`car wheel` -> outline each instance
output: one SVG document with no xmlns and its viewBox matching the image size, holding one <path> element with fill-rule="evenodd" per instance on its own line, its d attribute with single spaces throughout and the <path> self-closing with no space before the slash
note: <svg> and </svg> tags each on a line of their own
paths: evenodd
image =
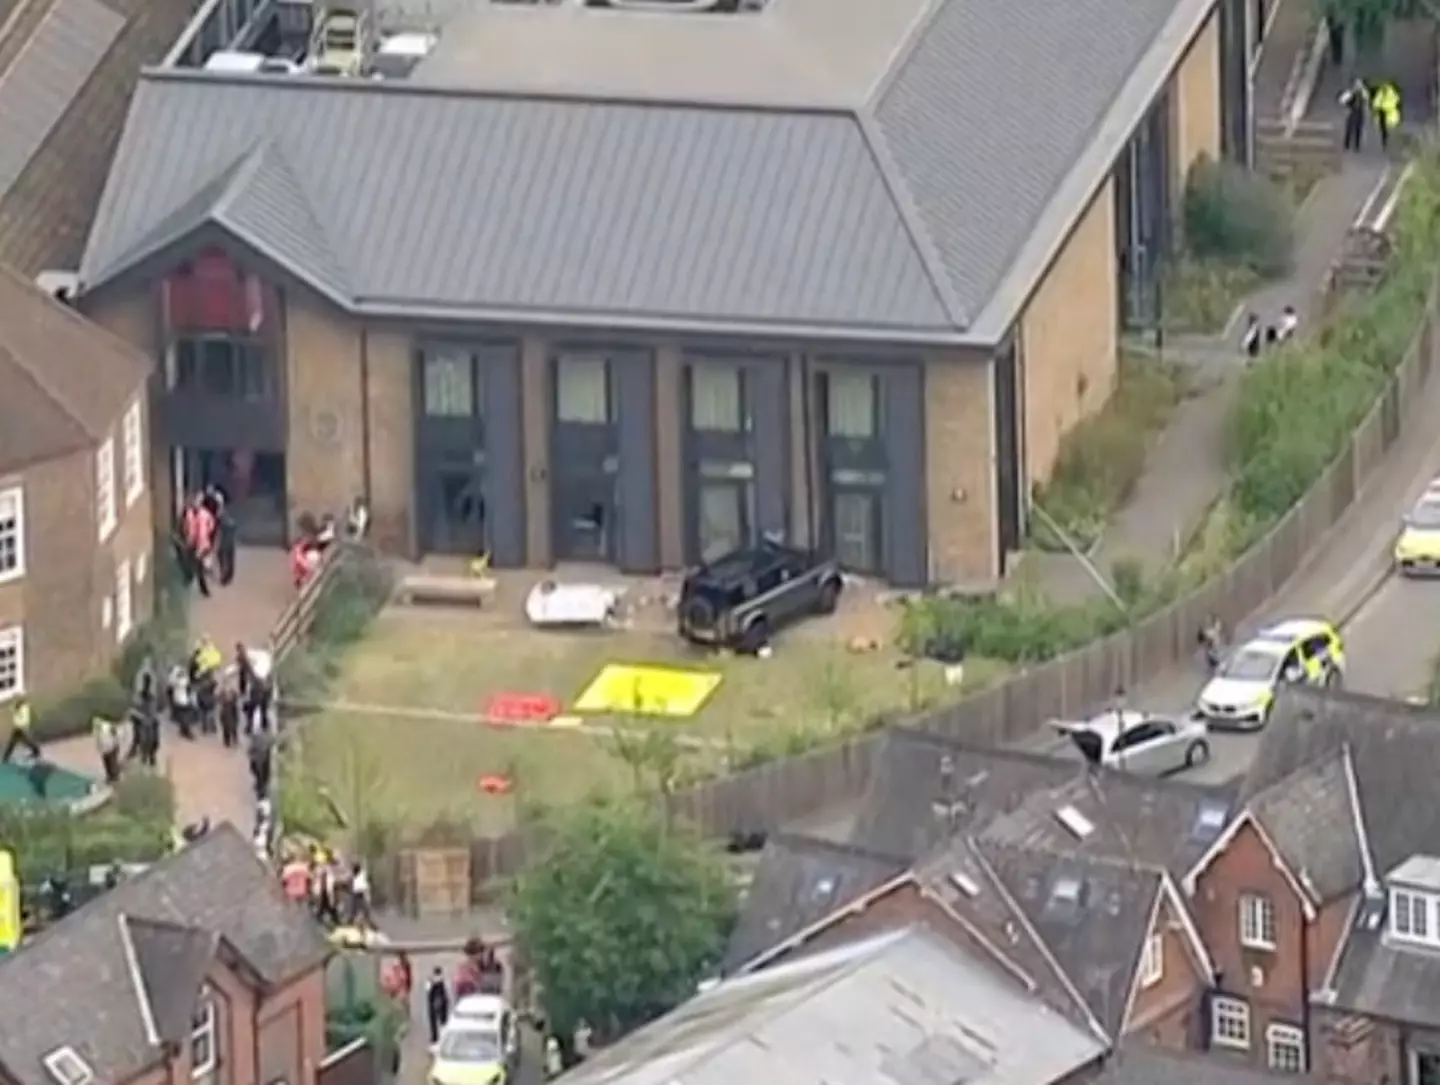
<svg viewBox="0 0 1440 1085">
<path fill-rule="evenodd" d="M 1185 756 L 1185 768 L 1191 768 L 1205 763 L 1209 760 L 1210 750 L 1207 742 L 1203 740 L 1196 740 L 1187 748 Z"/>
<path fill-rule="evenodd" d="M 770 642 L 770 629 L 767 621 L 762 617 L 752 622 L 743 632 L 739 642 L 738 649 L 742 654 L 756 656 Z"/>
<path fill-rule="evenodd" d="M 836 610 L 841 590 L 841 584 L 836 580 L 828 580 L 821 587 L 817 601 L 816 608 L 818 613 L 827 615 L 832 613 Z"/>
<path fill-rule="evenodd" d="M 1332 667 L 1326 674 L 1324 680 L 1324 687 L 1332 689 L 1339 688 L 1342 682 L 1342 677 L 1340 672 Z"/>
<path fill-rule="evenodd" d="M 681 629 L 686 632 L 693 629 L 705 629 L 710 627 L 714 617 L 711 606 L 703 599 L 696 598 L 687 602 L 681 612 Z"/>
</svg>

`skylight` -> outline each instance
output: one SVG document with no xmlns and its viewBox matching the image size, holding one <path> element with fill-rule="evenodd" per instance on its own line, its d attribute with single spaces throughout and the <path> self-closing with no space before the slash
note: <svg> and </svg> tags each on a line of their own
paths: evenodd
<svg viewBox="0 0 1440 1085">
<path fill-rule="evenodd" d="M 1064 875 L 1057 878 L 1054 882 L 1051 889 L 1051 901 L 1055 903 L 1068 904 L 1079 904 L 1083 890 L 1081 879 L 1068 875 Z"/>
<path fill-rule="evenodd" d="M 95 1073 L 79 1054 L 71 1046 L 63 1046 L 51 1052 L 43 1058 L 43 1063 L 51 1078 L 59 1085 L 91 1085 L 95 1080 Z"/>
<path fill-rule="evenodd" d="M 1072 805 L 1067 805 L 1056 810 L 1055 816 L 1067 830 L 1071 832 L 1076 838 L 1083 840 L 1092 834 L 1095 828 L 1094 824 Z"/>
<path fill-rule="evenodd" d="M 1192 838 L 1198 841 L 1208 841 L 1219 835 L 1226 823 L 1228 816 L 1228 810 L 1225 804 L 1207 800 L 1202 802 L 1197 812 L 1192 829 Z"/>
</svg>

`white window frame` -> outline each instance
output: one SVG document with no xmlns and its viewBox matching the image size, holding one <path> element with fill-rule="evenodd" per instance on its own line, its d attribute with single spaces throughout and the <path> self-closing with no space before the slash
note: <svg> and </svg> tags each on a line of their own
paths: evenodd
<svg viewBox="0 0 1440 1085">
<path fill-rule="evenodd" d="M 24 491 L 21 486 L 13 486 L 0 490 L 0 518 L 11 519 L 12 513 L 15 524 L 15 565 L 9 569 L 0 569 L 0 584 L 20 580 L 25 576 L 27 563 Z"/>
<path fill-rule="evenodd" d="M 1238 927 L 1241 946 L 1246 948 L 1273 951 L 1276 946 L 1276 917 L 1273 901 L 1266 895 L 1254 893 L 1242 893 L 1238 901 Z"/>
<path fill-rule="evenodd" d="M 126 411 L 122 424 L 122 453 L 126 508 L 130 508 L 143 493 L 145 486 L 143 426 L 141 402 L 137 399 Z"/>
<path fill-rule="evenodd" d="M 115 472 L 115 447 L 113 438 L 107 438 L 96 453 L 95 464 L 96 492 L 96 511 L 99 542 L 108 541 L 118 525 L 118 515 Z"/>
<path fill-rule="evenodd" d="M 218 1064 L 218 1014 L 214 992 L 206 985 L 201 991 L 190 1033 L 191 1078 L 196 1079 L 202 1078 L 214 1072 Z M 201 1044 L 205 1045 L 206 1054 L 203 1061 L 197 1061 L 195 1055 L 196 1047 Z"/>
<path fill-rule="evenodd" d="M 19 697 L 25 693 L 25 639 L 23 626 L 16 625 L 0 628 L 0 652 L 7 653 L 13 652 L 15 660 L 15 680 L 8 685 L 0 686 L 0 703 L 4 703 Z"/>
<path fill-rule="evenodd" d="M 1296 1074 L 1305 1074 L 1305 1039 L 1303 1031 L 1297 1026 L 1275 1023 L 1268 1026 L 1266 1032 L 1267 1064 L 1269 1068 L 1278 1072 Z"/>
<path fill-rule="evenodd" d="M 1411 889 L 1395 888 L 1391 890 L 1389 910 L 1390 935 L 1398 940 L 1425 945 L 1440 945 L 1440 924 L 1437 924 L 1436 903 L 1433 895 Z"/>
<path fill-rule="evenodd" d="M 1139 966 L 1139 983 L 1142 988 L 1149 988 L 1160 982 L 1164 973 L 1164 947 L 1163 934 L 1153 932 L 1145 941 Z"/>
<path fill-rule="evenodd" d="M 134 629 L 133 588 L 130 560 L 118 562 L 116 568 L 115 609 L 115 628 L 117 642 L 123 642 Z"/>
<path fill-rule="evenodd" d="M 1244 1000 L 1222 995 L 1214 995 L 1211 1002 L 1211 1045 L 1241 1050 L 1250 1050 L 1250 1007 Z"/>
</svg>

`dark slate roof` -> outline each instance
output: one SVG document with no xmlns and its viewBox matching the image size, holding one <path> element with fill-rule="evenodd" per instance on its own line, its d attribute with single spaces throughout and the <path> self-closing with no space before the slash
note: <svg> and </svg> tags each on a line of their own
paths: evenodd
<svg viewBox="0 0 1440 1085">
<path fill-rule="evenodd" d="M 906 860 L 876 854 L 851 845 L 807 837 L 783 835 L 771 837 L 763 851 L 726 950 L 722 970 L 728 974 L 773 947 L 906 871 Z"/>
<path fill-rule="evenodd" d="M 142 389 L 150 368 L 145 359 L 133 348 L 0 265 L 0 473 L 17 470 L 98 444 L 111 434 L 126 408 Z"/>
<path fill-rule="evenodd" d="M 1163 870 L 1102 859 L 999 846 L 981 842 L 981 852 L 1110 1038 L 1120 1036 L 1144 945 L 1152 930 L 1152 920 L 1164 878 Z M 1074 901 L 1062 898 L 1068 888 L 1076 888 L 1080 896 Z"/>
<path fill-rule="evenodd" d="M 248 841 L 228 823 L 82 908 L 0 963 L 0 1068 L 20 1085 L 55 1085 L 41 1064 L 45 1055 L 64 1045 L 74 1048 L 102 1082 L 126 1081 L 159 1057 L 149 1037 L 141 999 L 147 998 L 158 1031 L 174 1029 L 183 989 L 194 980 L 201 934 L 227 943 L 267 984 L 280 984 L 323 962 L 330 951 L 323 932 L 304 911 L 285 901 L 271 872 L 257 859 Z"/>
<path fill-rule="evenodd" d="M 1164 868 L 1180 878 L 1218 836 L 1234 804 L 1230 790 L 1197 786 L 1173 780 L 1151 780 L 1114 772 L 1093 770 L 1075 762 L 1019 751 L 969 748 L 947 737 L 893 728 L 881 751 L 851 836 L 852 843 L 883 853 L 918 857 L 932 850 L 952 833 L 972 833 L 995 844 L 1123 859 Z M 1055 815 L 1064 807 L 1072 807 L 1094 826 L 1094 832 L 1081 841 Z M 948 795 L 941 768 L 947 757 L 952 767 Z M 1201 811 L 1217 815 L 1202 823 Z"/>
<path fill-rule="evenodd" d="M 1334 1004 L 1343 1008 L 1423 1027 L 1440 1028 L 1440 953 L 1423 947 L 1401 946 L 1386 942 L 1383 933 L 1355 927 L 1343 949 L 1332 985 Z"/>
<path fill-rule="evenodd" d="M 1187 1053 L 1183 1054 L 1140 1046 L 1123 1048 L 1109 1059 L 1100 1074 L 1090 1081 L 1090 1085 L 1278 1085 L 1306 1080 L 1291 1074 L 1275 1074 L 1245 1066 L 1237 1059 L 1218 1052 L 1206 1055 Z"/>
<path fill-rule="evenodd" d="M 30 0 L 0 8 L 0 159 L 0 260 L 30 277 L 45 269 L 76 269 L 141 67 L 161 60 L 192 14 L 193 0 Z"/>
<path fill-rule="evenodd" d="M 207 972 L 214 963 L 220 940 L 217 934 L 187 926 L 124 915 L 120 919 L 124 934 L 128 938 L 145 999 L 159 1039 L 168 1043 L 179 1043 L 191 1034 L 194 1009 Z"/>
<path fill-rule="evenodd" d="M 226 79 L 211 73 L 148 73 L 134 102 L 82 267 L 90 287 L 125 272 L 200 223 L 211 223 L 352 311 L 397 315 L 992 343 L 1002 338 L 1215 3 L 1209 0 L 963 0 L 925 0 L 913 15 L 870 24 L 814 3 L 803 5 L 805 25 L 783 27 L 786 5 L 716 27 L 707 58 L 703 31 L 686 32 L 696 63 L 646 65 L 647 43 L 668 57 L 678 28 L 651 14 L 566 12 L 557 28 L 598 15 L 577 49 L 613 58 L 632 78 L 621 96 L 606 82 L 546 94 L 523 80 L 486 82 L 484 62 L 462 62 L 466 88 L 369 81 Z M 725 70 L 725 50 L 738 57 L 802 55 L 793 68 L 809 99 L 749 89 L 740 63 L 702 97 L 688 70 Z M 544 11 L 506 22 L 544 38 Z M 868 25 L 877 42 L 853 40 Z"/>
<path fill-rule="evenodd" d="M 1323 903 L 1348 892 L 1361 884 L 1365 873 L 1351 793 L 1349 755 L 1347 747 L 1305 767 L 1252 798 L 1248 807 L 1301 885 L 1316 903 Z"/>
</svg>

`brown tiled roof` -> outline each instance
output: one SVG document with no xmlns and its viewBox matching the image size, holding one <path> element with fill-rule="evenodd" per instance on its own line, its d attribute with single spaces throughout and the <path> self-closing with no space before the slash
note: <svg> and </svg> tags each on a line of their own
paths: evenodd
<svg viewBox="0 0 1440 1085">
<path fill-rule="evenodd" d="M 123 23 L 102 52 L 83 61 L 71 38 L 36 33 L 66 0 L 0 0 L 0 88 L 12 93 L 0 95 L 0 108 L 40 114 L 38 97 L 61 95 L 69 102 L 48 100 L 44 108 L 54 108 L 59 116 L 35 149 L 12 167 L 13 182 L 0 191 L 0 261 L 30 276 L 48 268 L 76 269 L 141 69 L 160 62 L 192 15 L 193 0 L 95 0 Z M 32 62 L 43 62 L 46 78 L 23 94 L 3 83 L 29 51 Z M 82 33 L 95 34 L 94 28 L 81 28 Z"/>
<path fill-rule="evenodd" d="M 145 381 L 150 365 L 135 349 L 51 297 L 11 270 L 0 269 L 0 474 L 68 454 L 103 440 Z"/>
</svg>

